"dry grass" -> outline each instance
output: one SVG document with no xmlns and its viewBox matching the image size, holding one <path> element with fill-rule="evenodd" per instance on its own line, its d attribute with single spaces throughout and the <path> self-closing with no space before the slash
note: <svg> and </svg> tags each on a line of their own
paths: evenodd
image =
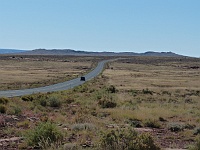
<svg viewBox="0 0 200 150">
<path fill-rule="evenodd" d="M 38 60 L 31 58 L 27 59 L 25 58 L 20 60 L 16 59 L 8 58 L 9 59 L 0 60 L 0 90 L 9 89 L 27 88 L 40 86 L 47 85 L 77 77 L 78 76 L 90 70 L 92 67 L 93 62 L 92 61 L 88 61 L 86 57 L 85 61 L 81 60 L 80 61 L 76 60 L 67 60 L 69 59 L 59 61 L 57 60 Z"/>
<path fill-rule="evenodd" d="M 199 117 L 199 95 L 194 94 L 200 90 L 200 69 L 198 68 L 194 69 L 191 67 L 196 66 L 200 67 L 200 61 L 197 59 L 192 59 L 186 58 L 182 60 L 175 58 L 171 60 L 164 57 L 163 61 L 158 58 L 134 57 L 129 59 L 121 60 L 117 62 L 110 63 L 109 67 L 104 71 L 103 75 L 108 78 L 108 83 L 115 86 L 121 92 L 118 92 L 118 98 L 121 101 L 122 105 L 120 109 L 115 110 L 113 114 L 119 118 L 123 117 L 130 116 L 131 112 L 134 117 L 138 119 L 144 120 L 149 118 L 158 120 L 159 116 L 160 117 L 166 118 L 172 121 L 192 122 L 199 126 L 199 123 L 197 121 Z M 144 89 L 148 89 L 154 93 L 152 95 L 148 94 L 143 94 L 142 91 Z M 131 90 L 139 91 L 139 93 L 134 96 L 131 95 Z M 148 61 L 148 64 L 145 62 Z"/>
<path fill-rule="evenodd" d="M 110 67 L 115 69 L 107 69 L 103 74 L 109 77 L 109 83 L 117 86 L 117 88 L 122 89 L 141 89 L 145 88 L 156 89 L 168 90 L 183 89 L 193 89 L 195 90 L 200 88 L 200 73 L 199 69 L 195 70 L 191 69 L 187 69 L 180 67 L 172 66 L 168 66 L 164 64 L 163 64 L 159 66 L 152 65 L 138 64 L 131 64 L 115 62 Z"/>
</svg>

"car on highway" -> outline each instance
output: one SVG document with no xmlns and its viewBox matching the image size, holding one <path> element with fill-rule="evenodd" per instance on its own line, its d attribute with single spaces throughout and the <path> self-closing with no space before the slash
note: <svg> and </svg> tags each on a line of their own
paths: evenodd
<svg viewBox="0 0 200 150">
<path fill-rule="evenodd" d="M 80 81 L 85 81 L 85 77 L 83 75 L 80 79 Z"/>
</svg>

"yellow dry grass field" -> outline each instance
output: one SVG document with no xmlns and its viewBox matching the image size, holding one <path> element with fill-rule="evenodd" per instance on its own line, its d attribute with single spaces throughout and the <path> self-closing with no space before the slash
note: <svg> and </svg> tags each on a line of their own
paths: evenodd
<svg viewBox="0 0 200 150">
<path fill-rule="evenodd" d="M 121 106 L 120 109 L 113 109 L 108 111 L 111 113 L 113 118 L 117 120 L 122 120 L 126 118 L 136 118 L 140 120 L 158 120 L 158 118 L 166 118 L 172 122 L 182 122 L 194 124 L 198 126 L 200 124 L 199 115 L 200 103 L 199 99 L 200 91 L 200 63 L 199 59 L 191 58 L 175 58 L 133 57 L 129 58 L 115 62 L 110 63 L 108 68 L 103 72 L 103 76 L 105 76 L 109 85 L 114 85 L 119 91 L 117 95 L 117 99 Z"/>
<path fill-rule="evenodd" d="M 55 83 L 64 81 L 78 76 L 85 73 L 91 69 L 92 65 L 92 61 L 75 60 L 72 59 L 68 61 L 65 60 L 69 60 L 68 59 L 60 61 L 51 59 L 49 60 L 44 60 L 40 59 L 38 60 L 31 58 L 25 59 L 21 59 L 11 58 L 9 59 L 0 59 L 0 89 L 2 90 L 13 89 L 18 89 L 35 87 L 52 84 Z"/>
<path fill-rule="evenodd" d="M 121 61 L 122 62 L 114 62 L 111 64 L 109 69 L 105 70 L 104 75 L 105 75 L 110 78 L 109 79 L 109 83 L 116 86 L 119 89 L 131 89 L 140 90 L 146 88 L 148 88 L 154 90 L 178 90 L 183 89 L 196 90 L 200 89 L 200 69 L 193 69 L 194 66 L 200 66 L 200 61 L 195 62 L 191 63 L 190 61 L 186 62 L 177 61 L 178 59 L 173 62 L 167 62 L 154 64 L 153 60 L 149 64 L 129 63 L 131 62 L 126 63 Z M 135 59 L 137 58 L 133 58 L 131 59 Z"/>
</svg>

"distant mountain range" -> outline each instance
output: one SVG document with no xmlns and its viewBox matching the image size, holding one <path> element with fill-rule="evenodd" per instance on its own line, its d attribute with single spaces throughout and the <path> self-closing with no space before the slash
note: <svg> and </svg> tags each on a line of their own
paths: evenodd
<svg viewBox="0 0 200 150">
<path fill-rule="evenodd" d="M 0 54 L 4 54 L 17 53 L 25 52 L 25 50 L 21 50 L 13 49 L 0 49 Z"/>
<path fill-rule="evenodd" d="M 179 57 L 183 56 L 172 52 L 157 52 L 149 51 L 144 53 L 126 52 L 94 52 L 84 51 L 80 51 L 69 49 L 53 49 L 49 50 L 45 49 L 39 49 L 28 51 L 23 50 L 9 49 L 0 49 L 0 54 L 9 54 L 32 55 L 67 55 L 84 56 L 152 56 L 169 57 Z"/>
</svg>

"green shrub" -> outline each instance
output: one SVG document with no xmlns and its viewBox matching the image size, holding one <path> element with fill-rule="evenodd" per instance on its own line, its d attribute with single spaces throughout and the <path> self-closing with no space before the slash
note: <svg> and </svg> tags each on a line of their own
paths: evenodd
<svg viewBox="0 0 200 150">
<path fill-rule="evenodd" d="M 133 127 L 139 128 L 142 127 L 142 122 L 140 120 L 136 119 L 129 119 L 128 123 Z"/>
<path fill-rule="evenodd" d="M 98 104 L 103 108 L 113 108 L 117 106 L 117 103 L 111 100 L 103 99 L 105 100 L 99 100 Z"/>
<path fill-rule="evenodd" d="M 153 138 L 148 134 L 139 134 L 133 130 L 131 129 L 125 130 L 127 129 L 120 129 L 115 131 L 113 130 L 108 133 L 104 134 L 104 135 L 101 140 L 100 147 L 100 149 L 107 150 L 145 150 L 160 150 L 160 148 L 155 145 L 154 142 Z"/>
<path fill-rule="evenodd" d="M 168 129 L 173 132 L 179 132 L 184 130 L 184 124 L 180 123 L 172 123 L 168 124 Z"/>
<path fill-rule="evenodd" d="M 44 107 L 47 106 L 47 100 L 45 99 L 40 99 L 40 105 Z"/>
<path fill-rule="evenodd" d="M 186 129 L 190 129 L 189 130 L 195 129 L 196 125 L 187 123 L 187 124 L 184 125 L 185 130 Z"/>
<path fill-rule="evenodd" d="M 144 126 L 152 128 L 160 128 L 160 125 L 158 121 L 149 119 L 144 122 Z"/>
<path fill-rule="evenodd" d="M 9 101 L 9 99 L 4 97 L 1 97 L 0 100 L 0 104 L 7 104 Z"/>
<path fill-rule="evenodd" d="M 153 91 L 151 91 L 147 88 L 145 89 L 143 89 L 142 92 L 144 94 L 148 94 L 153 95 Z"/>
<path fill-rule="evenodd" d="M 139 143 L 135 146 L 136 148 L 134 149 L 139 150 L 160 150 L 160 148 L 156 145 L 155 144 L 153 138 L 148 134 L 141 134 L 140 136 L 139 134 L 137 141 L 136 139 L 136 143 Z"/>
<path fill-rule="evenodd" d="M 49 103 L 49 106 L 52 107 L 60 107 L 61 105 L 61 103 L 59 99 L 58 98 L 58 97 L 53 96 L 48 99 Z"/>
<path fill-rule="evenodd" d="M 6 106 L 5 105 L 1 105 L 0 103 L 0 113 L 6 113 Z"/>
<path fill-rule="evenodd" d="M 108 149 L 112 150 L 110 149 L 116 149 L 119 145 L 120 144 L 119 141 L 120 143 L 119 139 L 119 135 L 117 135 L 117 134 L 113 129 L 112 131 L 104 135 L 104 137 L 102 139 L 101 144 L 101 148 L 106 150 L 106 149 L 110 150 Z"/>
<path fill-rule="evenodd" d="M 78 86 L 73 89 L 74 92 L 79 92 L 84 93 L 88 91 L 88 88 L 86 84 L 84 84 L 79 86 Z"/>
<path fill-rule="evenodd" d="M 133 89 L 130 91 L 132 96 L 137 96 L 138 92 L 137 90 L 133 90 Z"/>
<path fill-rule="evenodd" d="M 21 108 L 18 106 L 12 106 L 8 109 L 7 113 L 11 115 L 20 115 L 22 112 Z"/>
<path fill-rule="evenodd" d="M 196 93 L 197 96 L 200 96 L 200 90 L 197 90 Z"/>
<path fill-rule="evenodd" d="M 199 135 L 200 133 L 200 128 L 196 128 L 194 131 L 194 135 Z"/>
<path fill-rule="evenodd" d="M 23 96 L 20 98 L 24 101 L 33 101 L 34 97 L 33 99 L 33 96 L 29 95 L 25 96 Z"/>
<path fill-rule="evenodd" d="M 108 92 L 111 93 L 116 93 L 117 91 L 117 90 L 114 85 L 110 85 L 107 89 Z"/>
<path fill-rule="evenodd" d="M 59 131 L 55 124 L 54 124 L 50 122 L 41 122 L 43 123 L 39 123 L 33 130 L 28 131 L 25 135 L 26 140 L 28 144 L 28 145 L 36 147 L 44 148 L 48 147 L 52 144 L 57 144 L 61 142 L 63 138 L 61 131 Z"/>
</svg>

